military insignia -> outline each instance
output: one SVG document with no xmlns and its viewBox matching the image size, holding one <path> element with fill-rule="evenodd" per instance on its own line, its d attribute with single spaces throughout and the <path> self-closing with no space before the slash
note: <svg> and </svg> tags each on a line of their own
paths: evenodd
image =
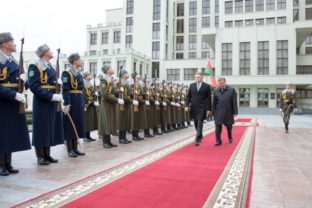
<svg viewBox="0 0 312 208">
<path fill-rule="evenodd" d="M 62 83 L 67 83 L 68 82 L 68 78 L 67 77 L 63 77 L 62 81 L 64 82 Z"/>
<path fill-rule="evenodd" d="M 29 77 L 33 77 L 34 75 L 34 71 L 30 71 L 29 73 Z"/>
</svg>

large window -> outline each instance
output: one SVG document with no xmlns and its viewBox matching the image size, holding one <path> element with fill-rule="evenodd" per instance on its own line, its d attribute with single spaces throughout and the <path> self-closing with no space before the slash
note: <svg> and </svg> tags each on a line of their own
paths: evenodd
<svg viewBox="0 0 312 208">
<path fill-rule="evenodd" d="M 126 60 L 117 60 L 117 70 L 119 71 L 122 66 L 123 68 L 126 67 Z"/>
<path fill-rule="evenodd" d="M 153 0 L 153 20 L 160 20 L 161 5 L 161 1 L 159 0 Z"/>
<path fill-rule="evenodd" d="M 253 12 L 253 4 L 254 0 L 246 0 L 245 3 L 245 12 Z"/>
<path fill-rule="evenodd" d="M 189 13 L 190 17 L 192 15 L 197 15 L 197 1 L 191 1 L 193 2 L 189 2 Z"/>
<path fill-rule="evenodd" d="M 190 18 L 189 21 L 189 32 L 196 32 L 197 30 L 197 18 Z"/>
<path fill-rule="evenodd" d="M 127 14 L 133 14 L 133 0 L 127 0 Z"/>
<path fill-rule="evenodd" d="M 267 18 L 266 21 L 267 26 L 268 25 L 275 24 L 275 18 Z"/>
<path fill-rule="evenodd" d="M 264 19 L 256 19 L 256 25 L 260 25 L 258 26 L 264 25 Z"/>
<path fill-rule="evenodd" d="M 183 50 L 184 48 L 184 36 L 177 36 L 176 39 L 176 50 Z"/>
<path fill-rule="evenodd" d="M 259 88 L 258 91 L 258 107 L 268 107 L 269 95 L 269 89 L 267 88 Z"/>
<path fill-rule="evenodd" d="M 235 27 L 243 27 L 243 20 L 236 20 L 235 23 Z"/>
<path fill-rule="evenodd" d="M 305 13 L 306 11 L 306 20 L 312 20 L 312 8 L 306 8 Z"/>
<path fill-rule="evenodd" d="M 218 28 L 219 26 L 219 16 L 215 16 L 215 27 Z"/>
<path fill-rule="evenodd" d="M 225 26 L 226 28 L 230 28 L 233 27 L 233 21 L 225 21 Z"/>
<path fill-rule="evenodd" d="M 202 57 L 202 59 L 206 59 L 210 57 L 210 51 L 202 51 L 202 55 L 201 53 Z"/>
<path fill-rule="evenodd" d="M 178 59 L 184 59 L 184 53 L 176 53 L 176 59 L 180 60 Z"/>
<path fill-rule="evenodd" d="M 202 3 L 202 14 L 210 14 L 210 0 L 203 0 Z"/>
<path fill-rule="evenodd" d="M 223 43 L 222 46 L 222 75 L 232 75 L 232 43 Z"/>
<path fill-rule="evenodd" d="M 269 42 L 267 41 L 261 41 L 259 42 L 258 43 L 258 75 L 268 75 L 269 73 Z"/>
<path fill-rule="evenodd" d="M 121 32 L 119 31 L 115 31 L 114 34 L 114 43 L 120 43 Z"/>
<path fill-rule="evenodd" d="M 89 66 L 90 71 L 89 71 L 91 75 L 93 75 L 97 73 L 97 62 L 91 62 L 90 61 Z"/>
<path fill-rule="evenodd" d="M 210 48 L 207 38 L 203 38 L 206 36 L 202 36 L 202 49 L 209 49 Z"/>
<path fill-rule="evenodd" d="M 189 52 L 189 59 L 196 59 L 197 53 L 195 52 Z"/>
<path fill-rule="evenodd" d="M 306 5 L 312 5 L 312 0 L 306 0 L 305 3 L 306 1 Z"/>
<path fill-rule="evenodd" d="M 277 9 L 279 10 L 286 9 L 286 0 L 277 0 Z"/>
<path fill-rule="evenodd" d="M 245 20 L 245 24 L 246 28 L 248 26 L 253 26 L 254 22 L 253 19 L 247 19 L 249 20 Z"/>
<path fill-rule="evenodd" d="M 307 36 L 305 40 L 305 44 L 312 44 L 312 35 L 308 35 L 310 36 Z"/>
<path fill-rule="evenodd" d="M 159 39 L 160 37 L 160 23 L 159 22 L 157 23 L 153 23 L 153 39 Z"/>
<path fill-rule="evenodd" d="M 103 34 L 102 32 L 102 44 L 108 44 L 109 42 L 109 33 L 108 32 L 104 32 Z"/>
<path fill-rule="evenodd" d="M 293 0 L 293 7 L 298 7 L 299 5 L 299 0 Z"/>
<path fill-rule="evenodd" d="M 204 17 L 202 17 L 202 28 L 209 28 L 210 26 L 210 17 L 208 16 Z"/>
<path fill-rule="evenodd" d="M 275 10 L 275 0 L 266 0 L 266 10 L 268 11 Z"/>
<path fill-rule="evenodd" d="M 243 0 L 235 0 L 235 13 L 243 13 Z"/>
<path fill-rule="evenodd" d="M 300 20 L 299 19 L 299 9 L 293 9 L 293 22 Z"/>
<path fill-rule="evenodd" d="M 240 43 L 240 75 L 250 75 L 250 43 L 248 42 L 244 42 Z"/>
<path fill-rule="evenodd" d="M 133 36 L 131 35 L 127 35 L 126 38 L 126 48 L 132 48 L 133 38 Z"/>
<path fill-rule="evenodd" d="M 127 17 L 126 20 L 126 32 L 129 33 L 133 32 L 133 17 Z"/>
<path fill-rule="evenodd" d="M 305 65 L 303 66 L 297 66 L 297 74 L 312 74 L 312 65 Z"/>
<path fill-rule="evenodd" d="M 180 69 L 167 69 L 167 80 L 170 81 L 176 81 L 180 80 Z"/>
<path fill-rule="evenodd" d="M 159 62 L 152 62 L 152 77 L 156 77 L 159 78 Z"/>
<path fill-rule="evenodd" d="M 177 16 L 179 17 L 184 16 L 184 3 L 178 3 L 177 6 Z"/>
<path fill-rule="evenodd" d="M 184 33 L 184 20 L 183 19 L 179 19 L 178 21 L 177 19 L 177 33 Z"/>
<path fill-rule="evenodd" d="M 189 49 L 192 50 L 196 49 L 197 47 L 196 48 L 197 42 L 197 36 L 195 35 L 190 35 L 189 38 Z"/>
<path fill-rule="evenodd" d="M 264 0 L 256 0 L 256 11 L 264 11 Z"/>
<path fill-rule="evenodd" d="M 278 17 L 277 20 L 277 24 L 286 24 L 286 17 Z"/>
<path fill-rule="evenodd" d="M 96 45 L 97 43 L 97 34 L 95 33 L 91 33 L 90 36 L 90 45 Z"/>
<path fill-rule="evenodd" d="M 197 69 L 195 68 L 185 68 L 184 71 L 184 80 L 188 81 L 190 80 L 194 80 L 194 78 L 197 72 Z"/>
<path fill-rule="evenodd" d="M 153 42 L 152 45 L 152 58 L 155 59 L 159 59 L 160 57 L 160 43 L 158 40 L 157 42 Z"/>
<path fill-rule="evenodd" d="M 288 74 L 288 41 L 286 40 L 280 40 L 282 41 L 277 41 L 277 74 L 280 75 L 284 75 Z"/>
<path fill-rule="evenodd" d="M 233 12 L 233 2 L 232 1 L 228 1 L 226 2 L 225 3 L 225 14 L 232 14 Z"/>
<path fill-rule="evenodd" d="M 239 107 L 249 107 L 250 105 L 250 88 L 239 88 Z"/>
</svg>

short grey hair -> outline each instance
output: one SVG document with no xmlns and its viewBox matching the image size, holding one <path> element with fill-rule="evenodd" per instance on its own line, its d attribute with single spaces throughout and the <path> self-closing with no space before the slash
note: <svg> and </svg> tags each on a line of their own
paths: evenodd
<svg viewBox="0 0 312 208">
<path fill-rule="evenodd" d="M 48 45 L 44 44 L 40 46 L 39 46 L 36 51 L 36 55 L 41 58 L 44 54 L 46 52 L 51 49 L 50 48 Z"/>
<path fill-rule="evenodd" d="M 217 81 L 220 82 L 218 81 L 222 81 L 226 82 L 226 79 L 223 77 L 219 77 Z"/>
</svg>

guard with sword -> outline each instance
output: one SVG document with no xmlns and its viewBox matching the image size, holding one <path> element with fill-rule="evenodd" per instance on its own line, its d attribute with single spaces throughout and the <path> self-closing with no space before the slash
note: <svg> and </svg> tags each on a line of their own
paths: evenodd
<svg viewBox="0 0 312 208">
<path fill-rule="evenodd" d="M 78 150 L 79 138 L 84 138 L 85 134 L 84 129 L 84 108 L 85 103 L 83 95 L 84 84 L 83 77 L 79 71 L 83 64 L 78 53 L 74 53 L 69 56 L 68 60 L 70 64 L 68 68 L 62 73 L 62 80 L 63 84 L 62 87 L 62 91 L 64 102 L 63 113 L 64 111 L 64 139 L 65 137 L 69 157 L 73 157 L 82 156 L 86 154 Z"/>
<path fill-rule="evenodd" d="M 61 93 L 56 91 L 56 85 L 62 85 L 62 81 L 59 77 L 59 49 L 58 52 L 56 71 L 51 65 L 50 61 L 53 57 L 53 53 L 48 45 L 43 44 L 35 51 L 39 59 L 36 63 L 29 65 L 28 74 L 28 80 L 30 88 L 34 95 L 33 98 L 33 121 L 32 144 L 35 148 L 38 165 L 48 165 L 51 163 L 56 163 L 59 161 L 51 157 L 50 152 L 50 147 L 64 143 L 63 120 L 61 108 L 61 104 L 63 101 L 63 97 Z"/>
<path fill-rule="evenodd" d="M 30 143 L 27 124 L 26 117 L 23 111 L 26 98 L 23 92 L 26 78 L 23 67 L 23 50 L 24 38 L 22 41 L 19 66 L 11 54 L 17 50 L 11 33 L 0 33 L 0 124 L 1 128 L 0 141 L 0 176 L 6 176 L 20 172 L 11 165 L 12 153 L 15 152 L 27 150 L 31 148 Z"/>
</svg>

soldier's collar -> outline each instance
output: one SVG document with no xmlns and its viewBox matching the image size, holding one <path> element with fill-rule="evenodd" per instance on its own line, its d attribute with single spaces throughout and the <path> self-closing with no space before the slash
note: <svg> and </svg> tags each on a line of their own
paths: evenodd
<svg viewBox="0 0 312 208">
<path fill-rule="evenodd" d="M 47 66 L 51 63 L 45 61 L 41 59 L 40 58 L 37 62 L 37 63 L 44 71 L 49 67 Z"/>
<path fill-rule="evenodd" d="M 0 63 L 4 65 L 10 58 L 13 60 L 15 59 L 11 56 L 6 55 L 1 49 L 0 51 Z"/>
</svg>

